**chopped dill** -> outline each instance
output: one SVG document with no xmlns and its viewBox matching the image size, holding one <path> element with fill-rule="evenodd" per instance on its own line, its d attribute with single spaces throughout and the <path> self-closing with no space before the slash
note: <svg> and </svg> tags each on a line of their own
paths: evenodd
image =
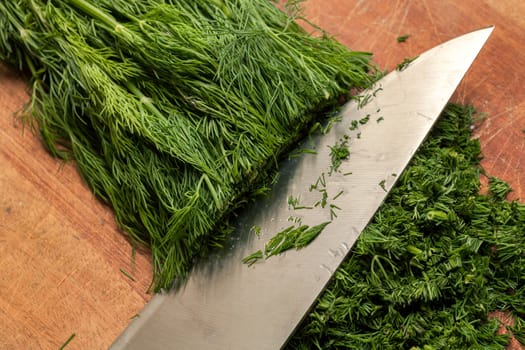
<svg viewBox="0 0 525 350">
<path fill-rule="evenodd" d="M 260 238 L 261 232 L 261 227 L 256 225 L 255 225 L 251 227 L 250 232 L 256 233 L 254 234 L 259 238 Z"/>
<path fill-rule="evenodd" d="M 59 350 L 64 350 L 70 343 L 75 337 L 77 335 L 74 333 L 72 333 L 69 337 L 59 348 Z"/>
<path fill-rule="evenodd" d="M 407 34 L 404 35 L 398 36 L 396 40 L 397 40 L 398 43 L 403 43 L 407 41 L 407 39 L 411 36 Z"/>
<path fill-rule="evenodd" d="M 416 60 L 419 56 L 414 56 L 416 57 L 412 57 L 406 58 L 400 63 L 396 66 L 396 70 L 398 71 L 402 71 L 408 67 L 412 62 Z"/>
<path fill-rule="evenodd" d="M 386 185 L 386 180 L 384 179 L 379 182 L 379 186 L 383 189 L 383 191 L 387 192 Z"/>
<path fill-rule="evenodd" d="M 375 89 L 373 93 L 372 92 L 373 97 L 376 97 L 377 93 L 384 90 L 383 89 L 382 87 L 377 87 L 379 88 Z"/>
<path fill-rule="evenodd" d="M 344 160 L 348 159 L 350 155 L 348 144 L 348 138 L 343 138 L 338 141 L 334 146 L 329 146 L 330 150 L 331 163 L 329 173 L 330 176 L 334 172 L 338 171 L 340 166 Z"/>
<path fill-rule="evenodd" d="M 297 216 L 289 216 L 287 219 L 288 222 L 293 222 L 293 223 L 301 225 L 302 223 L 302 218 Z"/>
<path fill-rule="evenodd" d="M 242 259 L 242 262 L 250 266 L 262 259 L 267 259 L 272 256 L 281 254 L 291 249 L 299 249 L 303 248 L 313 241 L 324 229 L 331 222 L 325 222 L 321 224 L 313 226 L 304 225 L 296 226 L 290 226 L 279 232 L 268 241 L 265 246 L 264 251 L 259 250 L 249 255 Z"/>
<path fill-rule="evenodd" d="M 359 125 L 359 121 L 357 120 L 352 120 L 351 124 L 349 128 L 350 131 L 354 131 L 354 130 L 358 129 Z"/>
<path fill-rule="evenodd" d="M 243 263 L 249 265 L 247 266 L 251 266 L 261 259 L 263 258 L 263 252 L 260 250 L 257 251 L 249 255 L 242 259 L 242 261 Z"/>
<path fill-rule="evenodd" d="M 480 193 L 481 155 L 479 140 L 472 138 L 471 127 L 475 112 L 472 107 L 450 104 L 444 111 L 427 139 L 416 153 L 369 224 L 360 236 L 352 250 L 284 349 L 444 349 L 506 349 L 509 345 L 509 335 L 501 334 L 499 320 L 491 316 L 492 311 L 506 312 L 515 324 L 506 328 L 522 345 L 525 340 L 525 204 L 506 199 L 511 187 L 497 178 L 489 177 L 489 191 L 485 194 Z"/>
<path fill-rule="evenodd" d="M 129 279 L 134 282 L 136 282 L 135 278 L 128 272 L 122 268 L 120 268 L 120 272 Z"/>
<path fill-rule="evenodd" d="M 293 151 L 288 157 L 289 159 L 301 157 L 300 156 L 303 154 L 310 154 L 314 155 L 318 152 L 314 149 L 301 148 Z"/>
<path fill-rule="evenodd" d="M 334 204 L 330 204 L 330 220 L 333 221 L 337 216 L 336 210 L 341 210 L 341 208 Z"/>
<path fill-rule="evenodd" d="M 370 116 L 369 114 L 359 120 L 359 124 L 363 125 L 368 123 L 369 119 L 370 121 Z"/>
<path fill-rule="evenodd" d="M 369 103 L 373 96 L 372 94 L 366 94 L 364 95 L 358 95 L 353 97 L 353 99 L 357 101 L 357 109 L 361 109 L 364 107 Z"/>
<path fill-rule="evenodd" d="M 303 248 L 312 242 L 324 229 L 330 222 L 324 222 L 324 223 L 311 227 L 301 233 L 296 239 L 294 243 L 294 247 L 297 249 Z"/>
<path fill-rule="evenodd" d="M 344 190 L 342 190 L 332 198 L 332 200 L 336 200 L 338 198 L 342 195 L 344 194 Z"/>
</svg>

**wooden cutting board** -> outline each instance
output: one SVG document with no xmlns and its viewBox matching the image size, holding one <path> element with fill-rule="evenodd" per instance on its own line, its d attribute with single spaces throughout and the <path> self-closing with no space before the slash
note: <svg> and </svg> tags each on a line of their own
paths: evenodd
<svg viewBox="0 0 525 350">
<path fill-rule="evenodd" d="M 1 332 L 0 349 L 56 349 L 73 334 L 76 334 L 66 349 L 106 349 L 152 296 L 146 293 L 151 279 L 151 269 L 148 252 L 137 251 L 133 267 L 130 244 L 116 227 L 110 209 L 96 200 L 80 179 L 72 163 L 64 164 L 50 157 L 40 144 L 37 136 L 13 117 L 13 113 L 21 108 L 28 98 L 25 82 L 12 70 L 0 65 L 0 328 Z M 304 4 L 306 16 L 353 49 L 373 52 L 376 61 L 381 68 L 391 70 L 406 57 L 412 57 L 444 41 L 473 30 L 490 25 L 496 25 L 494 33 L 453 97 L 455 102 L 470 103 L 488 115 L 475 130 L 475 135 L 480 138 L 485 157 L 483 164 L 488 173 L 510 182 L 514 189 L 512 198 L 523 199 L 525 195 L 524 161 L 525 151 L 525 90 L 522 86 L 525 79 L 525 42 L 525 4 L 520 0 L 420 0 L 382 0 L 309 0 Z M 398 43 L 396 37 L 409 34 L 406 43 Z M 132 273 L 134 281 L 127 277 L 122 270 Z"/>
</svg>

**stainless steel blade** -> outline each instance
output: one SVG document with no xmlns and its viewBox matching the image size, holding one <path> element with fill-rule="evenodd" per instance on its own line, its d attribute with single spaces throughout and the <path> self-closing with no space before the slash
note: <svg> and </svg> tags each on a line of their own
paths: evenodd
<svg viewBox="0 0 525 350">
<path fill-rule="evenodd" d="M 278 349 L 282 347 L 310 308 L 371 218 L 427 134 L 492 31 L 492 27 L 464 35 L 432 49 L 423 54 L 402 71 L 394 71 L 383 78 L 367 93 L 376 95 L 363 107 L 354 102 L 348 104 L 342 113 L 342 120 L 334 125 L 329 133 L 305 142 L 305 147 L 312 148 L 312 143 L 317 151 L 316 155 L 308 154 L 286 161 L 281 167 L 279 180 L 269 197 L 250 206 L 239 218 L 236 232 L 225 248 L 196 266 L 186 284 L 177 290 L 156 295 L 113 345 L 112 349 Z M 257 263 L 250 267 L 240 260 L 260 248 L 278 231 L 292 224 L 289 220 L 300 218 L 303 224 L 314 225 L 331 220 L 330 204 L 337 205 L 331 209 L 338 215 L 311 244 L 299 251 L 293 250 Z M 330 150 L 345 135 L 349 136 L 350 158 L 342 163 L 339 172 L 329 175 L 331 163 Z M 288 201 L 289 196 L 300 199 L 300 205 L 311 206 L 322 197 L 323 190 L 328 194 L 325 207 L 318 206 L 313 209 L 290 209 Z M 352 121 L 367 117 L 370 121 L 353 131 L 348 130 Z M 259 237 L 250 229 L 257 226 L 262 229 Z M 325 185 L 319 184 L 318 180 L 324 177 Z M 318 189 L 309 190 L 317 181 Z"/>
</svg>

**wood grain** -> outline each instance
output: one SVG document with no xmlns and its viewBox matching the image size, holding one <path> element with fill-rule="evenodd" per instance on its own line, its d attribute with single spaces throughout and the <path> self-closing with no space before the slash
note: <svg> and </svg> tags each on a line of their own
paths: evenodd
<svg viewBox="0 0 525 350">
<path fill-rule="evenodd" d="M 0 349 L 57 349 L 72 333 L 77 334 L 66 349 L 105 349 L 151 297 L 145 293 L 151 279 L 151 267 L 147 252 L 139 252 L 136 258 L 133 282 L 120 272 L 121 268 L 131 272 L 131 245 L 115 226 L 111 210 L 96 200 L 75 171 L 74 164 L 63 164 L 49 156 L 32 133 L 23 129 L 12 115 L 27 101 L 25 82 L 12 70 L 0 65 L 0 329 L 2 333 Z M 525 77 L 524 39 L 525 35 L 525 4 L 520 0 L 391 0 L 309 0 L 304 4 L 306 16 L 353 49 L 373 52 L 379 67 L 391 70 L 405 58 L 414 56 L 444 41 L 473 30 L 490 25 L 496 25 L 494 33 L 453 97 L 454 101 L 471 104 L 489 116 L 475 129 L 475 135 L 480 138 L 485 157 L 483 164 L 488 173 L 510 182 L 514 189 L 512 198 L 525 199 L 524 157 L 525 153 L 525 89 L 521 88 Z M 396 38 L 404 34 L 411 35 L 406 43 L 397 43 Z"/>
<path fill-rule="evenodd" d="M 0 349 L 56 349 L 74 333 L 75 337 L 67 349 L 105 349 L 150 298 L 146 293 L 151 277 L 151 268 L 148 255 L 142 251 L 137 254 L 133 270 L 130 244 L 116 227 L 110 210 L 95 199 L 80 179 L 73 164 L 63 164 L 47 155 L 36 136 L 22 126 L 12 114 L 21 108 L 28 98 L 24 81 L 4 66 L 0 66 L 0 268 L 0 327 L 2 334 Z M 119 271 L 121 268 L 134 273 L 138 282 L 133 282 Z"/>
</svg>

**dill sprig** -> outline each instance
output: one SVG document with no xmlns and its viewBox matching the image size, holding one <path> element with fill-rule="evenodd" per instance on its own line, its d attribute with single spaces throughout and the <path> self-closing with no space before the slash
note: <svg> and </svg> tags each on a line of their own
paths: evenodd
<svg viewBox="0 0 525 350">
<path fill-rule="evenodd" d="M 331 221 L 328 221 L 314 226 L 304 225 L 293 225 L 289 226 L 275 234 L 265 245 L 264 250 L 259 250 L 243 258 L 242 262 L 250 266 L 262 259 L 267 259 L 273 256 L 281 254 L 289 250 L 294 249 L 298 250 L 305 247 L 317 237 Z"/>
<path fill-rule="evenodd" d="M 475 111 L 472 107 L 452 104 L 447 107 L 430 135 L 399 179 L 369 225 L 360 236 L 349 256 L 335 274 L 331 282 L 288 345 L 289 349 L 505 349 L 509 341 L 508 336 L 496 333 L 500 327 L 497 319 L 488 317 L 490 312 L 497 311 L 507 312 L 515 319 L 515 326 L 510 329 L 518 340 L 523 341 L 525 318 L 525 204 L 505 199 L 510 190 L 509 186 L 501 180 L 490 177 L 488 194 L 480 194 L 481 155 L 479 141 L 471 138 L 471 127 Z"/>
<path fill-rule="evenodd" d="M 72 0 L 63 1 L 21 0 L 0 3 L 0 58 L 15 64 L 30 74 L 32 93 L 26 112 L 27 118 L 38 127 L 43 142 L 52 154 L 63 159 L 74 159 L 82 176 L 97 196 L 111 204 L 118 223 L 134 241 L 149 246 L 152 253 L 155 289 L 169 287 L 174 278 L 185 276 L 195 259 L 221 244 L 230 232 L 229 214 L 254 193 L 263 192 L 278 159 L 293 146 L 315 123 L 320 112 L 335 105 L 352 88 L 367 88 L 377 77 L 368 53 L 351 51 L 323 32 L 310 35 L 296 23 L 302 19 L 298 1 L 290 1 L 283 12 L 268 0 L 165 1 L 161 0 Z"/>
</svg>

